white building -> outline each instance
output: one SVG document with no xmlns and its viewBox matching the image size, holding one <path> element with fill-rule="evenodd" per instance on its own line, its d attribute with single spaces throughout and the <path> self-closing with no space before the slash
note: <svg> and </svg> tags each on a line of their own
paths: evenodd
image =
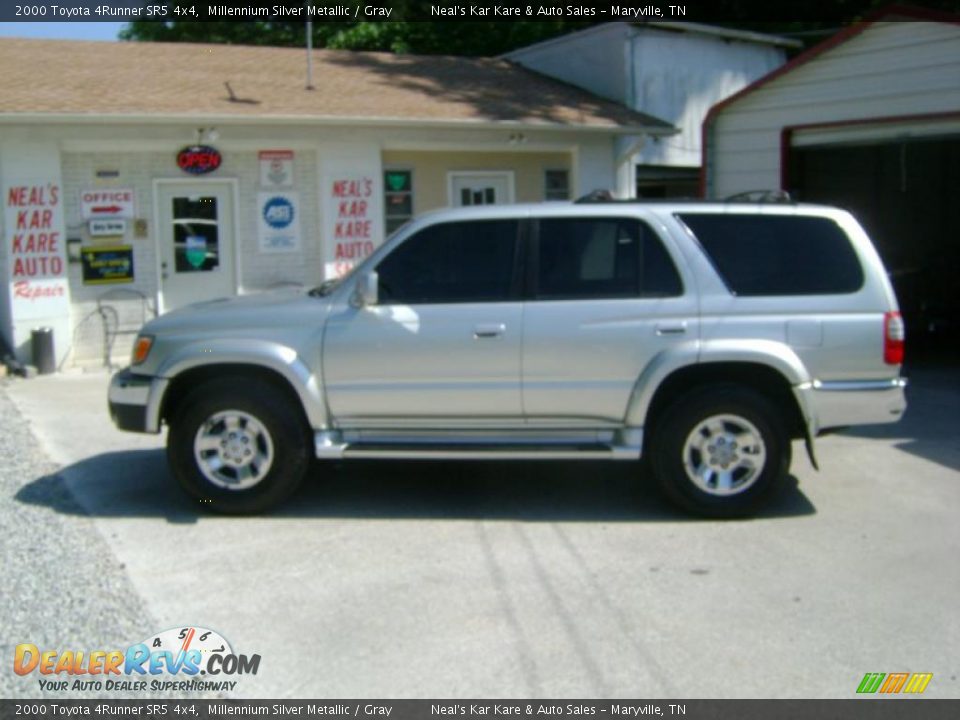
<svg viewBox="0 0 960 720">
<path fill-rule="evenodd" d="M 853 25 L 712 109 L 705 123 L 705 196 L 715 199 L 757 189 L 785 189 L 797 199 L 842 206 L 852 211 L 867 228 L 890 271 L 907 318 L 908 333 L 915 339 L 938 324 L 949 323 L 956 327 L 956 280 L 960 273 L 960 215 L 956 201 L 960 190 L 960 16 L 894 7 Z"/>
<path fill-rule="evenodd" d="M 614 21 L 513 51 L 505 56 L 509 60 L 672 123 L 680 132 L 672 137 L 648 138 L 633 147 L 635 170 L 627 168 L 619 183 L 629 184 L 629 173 L 635 172 L 638 194 L 649 197 L 693 196 L 697 193 L 701 155 L 701 126 L 710 107 L 785 63 L 785 49 L 800 47 L 798 42 L 768 35 L 685 22 L 627 23 Z"/>
<path fill-rule="evenodd" d="M 617 166 L 627 162 L 617 138 L 674 133 L 668 124 L 500 60 L 316 51 L 313 58 L 315 89 L 305 89 L 305 50 L 189 44 L 79 42 L 0 39 L 0 84 L 0 184 L 4 201 L 0 270 L 6 286 L 0 294 L 0 332 L 22 360 L 30 359 L 32 329 L 52 326 L 58 363 L 98 363 L 108 354 L 126 355 L 130 337 L 111 345 L 118 334 L 133 332 L 146 316 L 201 300 L 288 285 L 310 286 L 347 270 L 413 214 L 450 205 L 565 199 L 615 184 Z"/>
</svg>

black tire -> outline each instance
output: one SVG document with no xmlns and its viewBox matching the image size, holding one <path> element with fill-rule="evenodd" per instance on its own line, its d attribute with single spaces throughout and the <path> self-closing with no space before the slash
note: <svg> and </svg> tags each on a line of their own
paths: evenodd
<svg viewBox="0 0 960 720">
<path fill-rule="evenodd" d="M 242 377 L 225 377 L 202 384 L 187 395 L 171 420 L 167 443 L 168 462 L 179 484 L 203 509 L 225 514 L 255 514 L 274 507 L 292 495 L 308 472 L 312 455 L 309 429 L 298 407 L 292 405 L 286 394 L 266 381 Z M 224 464 L 219 476 L 210 463 L 204 465 L 220 482 L 211 481 L 198 462 L 194 444 L 203 426 L 219 439 L 221 433 L 227 434 L 225 418 L 222 425 L 207 422 L 223 413 L 230 419 L 240 417 L 238 429 L 252 444 L 248 446 L 236 444 L 237 460 L 248 464 L 243 470 L 251 477 L 239 478 L 240 470 Z M 254 447 L 254 453 L 264 461 L 242 459 L 241 453 L 249 453 L 246 447 Z M 231 482 L 255 482 L 252 486 L 241 489 L 223 486 Z M 204 450 L 201 454 L 211 459 L 220 450 Z M 252 479 L 265 469 L 260 479 Z M 239 477 L 231 480 L 231 472 Z"/>
<path fill-rule="evenodd" d="M 784 485 L 791 459 L 791 447 L 782 416 L 768 399 L 751 389 L 732 385 L 724 385 L 693 390 L 666 409 L 655 422 L 647 449 L 650 468 L 664 494 L 674 503 L 690 513 L 709 518 L 738 518 L 752 515 Z M 730 440 L 738 428 L 748 431 L 743 437 L 754 437 L 753 429 L 761 443 L 746 443 L 740 448 Z M 713 426 L 723 432 L 710 431 L 703 424 L 714 418 Z M 726 492 L 722 489 L 721 476 L 725 476 L 730 486 Z M 729 459 L 729 465 L 719 464 Z"/>
</svg>

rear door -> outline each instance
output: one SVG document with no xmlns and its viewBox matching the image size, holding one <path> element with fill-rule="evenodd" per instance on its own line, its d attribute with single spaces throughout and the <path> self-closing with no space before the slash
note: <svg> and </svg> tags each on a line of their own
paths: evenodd
<svg viewBox="0 0 960 720">
<path fill-rule="evenodd" d="M 651 226 L 635 217 L 583 217 L 543 217 L 533 223 L 532 254 L 528 277 L 530 296 L 524 311 L 523 402 L 529 423 L 555 425 L 559 418 L 578 425 L 623 421 L 634 386 L 646 366 L 661 352 L 696 339 L 698 333 L 697 304 L 690 280 L 685 280 L 669 247 Z"/>
</svg>

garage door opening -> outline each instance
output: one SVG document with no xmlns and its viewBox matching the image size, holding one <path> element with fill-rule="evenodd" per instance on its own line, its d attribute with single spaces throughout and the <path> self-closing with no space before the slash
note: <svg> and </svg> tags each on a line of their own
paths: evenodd
<svg viewBox="0 0 960 720">
<path fill-rule="evenodd" d="M 790 192 L 797 200 L 838 206 L 853 212 L 873 240 L 891 276 L 907 324 L 909 352 L 960 355 L 960 317 L 956 311 L 960 293 L 960 136 L 927 139 L 887 141 L 883 143 L 791 148 L 787 174 Z"/>
</svg>

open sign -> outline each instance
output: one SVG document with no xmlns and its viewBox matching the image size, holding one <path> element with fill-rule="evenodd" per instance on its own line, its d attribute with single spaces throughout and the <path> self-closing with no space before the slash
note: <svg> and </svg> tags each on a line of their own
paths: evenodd
<svg viewBox="0 0 960 720">
<path fill-rule="evenodd" d="M 203 145 L 194 145 L 182 149 L 177 156 L 177 163 L 179 168 L 187 173 L 196 175 L 209 173 L 219 168 L 222 161 L 221 154 L 214 147 Z"/>
</svg>

